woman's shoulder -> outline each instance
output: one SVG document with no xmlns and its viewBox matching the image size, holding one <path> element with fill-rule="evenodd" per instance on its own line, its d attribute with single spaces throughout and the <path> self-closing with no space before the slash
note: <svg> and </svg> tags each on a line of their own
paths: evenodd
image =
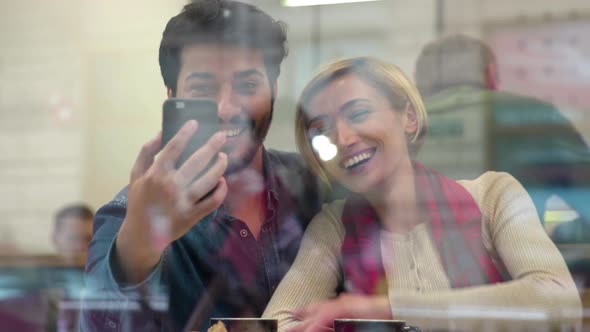
<svg viewBox="0 0 590 332">
<path fill-rule="evenodd" d="M 347 200 L 347 198 L 339 198 L 341 199 L 336 199 L 327 203 L 325 203 L 323 207 L 331 210 L 334 211 L 342 210 Z"/>
<path fill-rule="evenodd" d="M 518 215 L 521 222 L 525 219 L 529 220 L 534 223 L 539 223 L 537 214 L 529 195 L 522 185 L 510 174 L 503 172 L 490 172 L 484 173 L 475 179 L 471 180 L 460 180 L 456 182 L 465 187 L 470 193 L 484 216 L 483 220 L 487 223 L 491 235 L 495 234 L 495 229 L 501 229 L 506 222 L 511 222 L 514 216 Z"/>
<path fill-rule="evenodd" d="M 306 230 L 306 236 L 313 238 L 323 238 L 325 241 L 327 234 L 335 234 L 341 242 L 345 232 L 341 219 L 342 217 L 342 213 L 346 200 L 336 200 L 325 204 L 324 204 L 321 209 L 312 220 Z"/>
<path fill-rule="evenodd" d="M 470 192 L 473 197 L 477 200 L 479 198 L 486 198 L 486 200 L 497 198 L 508 193 L 525 192 L 524 188 L 522 186 L 513 176 L 508 173 L 504 172 L 487 171 L 476 178 L 471 180 L 465 179 L 457 180 L 457 182 Z"/>
<path fill-rule="evenodd" d="M 345 199 L 339 199 L 323 204 L 321 211 L 316 216 L 316 218 L 320 216 L 323 218 L 328 218 L 334 221 L 340 222 L 342 214 L 346 201 Z"/>
</svg>

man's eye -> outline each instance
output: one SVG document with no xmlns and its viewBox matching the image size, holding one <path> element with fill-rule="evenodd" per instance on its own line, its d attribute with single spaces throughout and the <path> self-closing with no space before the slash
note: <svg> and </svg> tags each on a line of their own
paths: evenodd
<svg viewBox="0 0 590 332">
<path fill-rule="evenodd" d="M 213 85 L 209 84 L 194 84 L 189 86 L 190 92 L 199 95 L 209 95 L 214 93 L 215 92 L 215 88 Z"/>
<path fill-rule="evenodd" d="M 243 81 L 245 82 L 241 82 L 237 83 L 235 87 L 238 92 L 247 94 L 256 92 L 257 89 L 259 85 L 259 83 L 254 81 Z"/>
</svg>

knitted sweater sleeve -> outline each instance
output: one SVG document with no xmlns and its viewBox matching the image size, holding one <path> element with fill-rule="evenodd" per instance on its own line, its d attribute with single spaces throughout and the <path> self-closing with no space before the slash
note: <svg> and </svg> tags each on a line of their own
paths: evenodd
<svg viewBox="0 0 590 332">
<path fill-rule="evenodd" d="M 458 181 L 472 194 L 483 215 L 482 234 L 484 242 L 490 254 L 502 260 L 513 281 L 496 284 L 423 293 L 418 293 L 411 290 L 405 291 L 389 287 L 389 296 L 393 317 L 404 320 L 422 327 L 460 327 L 467 330 L 477 330 L 491 328 L 491 324 L 509 324 L 511 329 L 520 323 L 524 329 L 530 328 L 534 330 L 547 328 L 548 324 L 552 327 L 577 324 L 581 314 L 581 303 L 575 285 L 562 256 L 542 227 L 531 199 L 520 183 L 507 173 L 487 172 L 474 181 Z M 382 236 L 382 248 L 385 270 L 390 282 L 396 265 L 387 258 L 387 242 L 383 240 L 388 236 Z"/>
<path fill-rule="evenodd" d="M 345 230 L 340 222 L 341 213 L 343 206 L 342 200 L 322 206 L 322 211 L 316 215 L 307 228 L 296 259 L 286 275 L 277 288 L 263 315 L 266 318 L 279 319 L 279 330 L 284 331 L 290 327 L 295 325 L 300 321 L 292 314 L 293 310 L 303 308 L 312 303 L 335 297 L 338 281 L 342 278 L 339 263 L 340 252 Z"/>
</svg>

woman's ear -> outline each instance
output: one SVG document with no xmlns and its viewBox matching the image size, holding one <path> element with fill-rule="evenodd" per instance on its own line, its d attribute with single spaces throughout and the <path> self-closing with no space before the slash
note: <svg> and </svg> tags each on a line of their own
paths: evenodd
<svg viewBox="0 0 590 332">
<path fill-rule="evenodd" d="M 406 121 L 404 129 L 405 133 L 408 137 L 412 137 L 416 132 L 418 128 L 418 122 L 416 112 L 413 106 L 410 102 L 408 102 L 405 111 L 404 110 L 406 117 Z"/>
</svg>

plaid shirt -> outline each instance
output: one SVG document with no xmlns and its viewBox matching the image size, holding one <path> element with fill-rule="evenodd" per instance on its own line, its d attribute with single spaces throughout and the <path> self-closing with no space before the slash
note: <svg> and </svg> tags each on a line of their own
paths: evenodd
<svg viewBox="0 0 590 332">
<path fill-rule="evenodd" d="M 259 317 L 279 283 L 295 259 L 304 230 L 311 219 L 319 210 L 320 202 L 316 180 L 304 167 L 296 155 L 264 150 L 264 171 L 266 198 L 266 218 L 260 231 L 259 238 L 255 239 L 244 222 L 229 215 L 223 206 L 199 222 L 187 233 L 167 248 L 160 262 L 148 278 L 138 285 L 122 285 L 115 281 L 117 267 L 113 260 L 115 239 L 125 215 L 127 203 L 126 188 L 97 212 L 94 222 L 94 236 L 89 248 L 86 270 L 88 296 L 84 303 L 81 326 L 83 331 L 128 331 L 181 330 L 186 324 L 196 307 L 199 312 L 195 329 L 206 330 L 209 317 L 237 317 L 242 316 Z"/>
</svg>

